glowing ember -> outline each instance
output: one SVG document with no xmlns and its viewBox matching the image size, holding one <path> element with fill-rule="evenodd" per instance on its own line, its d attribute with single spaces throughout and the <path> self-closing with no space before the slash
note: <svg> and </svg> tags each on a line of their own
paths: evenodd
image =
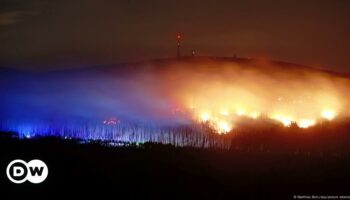
<svg viewBox="0 0 350 200">
<path fill-rule="evenodd" d="M 293 121 L 291 117 L 286 116 L 282 116 L 278 114 L 275 115 L 270 118 L 276 120 L 280 122 L 285 126 L 287 127 L 291 126 L 291 125 Z"/>
<path fill-rule="evenodd" d="M 200 121 L 205 122 L 209 121 L 210 119 L 210 114 L 208 113 L 202 113 L 199 118 L 200 118 Z"/>
<path fill-rule="evenodd" d="M 229 122 L 224 120 L 226 117 L 228 120 L 229 112 L 227 111 L 225 112 L 218 112 L 218 114 L 214 116 L 206 112 L 201 112 L 201 113 L 198 118 L 199 120 L 199 122 L 206 123 L 212 128 L 219 134 L 224 134 L 230 132 L 232 128 L 232 126 Z"/>
<path fill-rule="evenodd" d="M 224 121 L 219 121 L 216 128 L 218 133 L 220 134 L 224 134 L 230 132 L 231 130 L 231 125 L 228 123 Z"/>
<path fill-rule="evenodd" d="M 314 119 L 302 119 L 297 122 L 298 127 L 303 128 L 307 128 L 316 124 L 316 120 Z"/>
<path fill-rule="evenodd" d="M 237 110 L 237 115 L 242 116 L 246 114 L 245 110 L 242 108 L 241 108 Z"/>
<path fill-rule="evenodd" d="M 326 110 L 321 113 L 322 117 L 328 120 L 331 120 L 335 118 L 336 114 L 334 111 L 330 110 Z"/>
<path fill-rule="evenodd" d="M 258 118 L 260 115 L 260 113 L 255 111 L 251 113 L 250 112 L 249 117 L 250 117 L 254 119 Z"/>
<path fill-rule="evenodd" d="M 247 111 L 241 108 L 236 110 L 236 116 L 231 116 L 230 114 L 232 111 L 228 109 L 221 109 L 215 112 L 213 109 L 211 112 L 199 112 L 200 114 L 195 118 L 199 120 L 199 122 L 203 122 L 208 124 L 212 128 L 213 128 L 216 133 L 221 134 L 225 134 L 231 132 L 233 125 L 238 118 L 246 117 L 247 118 L 256 119 L 261 116 L 261 112 L 257 111 Z M 329 120 L 335 119 L 336 113 L 331 110 L 326 110 L 321 113 L 321 115 L 314 118 L 306 118 L 298 117 L 292 114 L 280 114 L 281 112 L 270 115 L 267 115 L 268 118 L 279 122 L 286 127 L 290 127 L 294 123 L 300 128 L 308 128 L 312 126 L 316 125 L 317 121 L 322 118 Z M 195 108 L 191 107 L 194 115 L 196 116 Z M 289 112 L 285 111 L 287 113 L 293 113 Z"/>
<path fill-rule="evenodd" d="M 230 117 L 228 110 L 222 110 L 216 115 L 212 115 L 206 112 L 202 112 L 199 116 L 199 121 L 207 123 L 219 134 L 226 134 L 232 130 L 232 125 L 237 118 L 233 117 Z M 308 128 L 315 125 L 317 122 L 317 120 L 312 118 L 298 118 L 289 116 L 287 115 L 275 114 L 267 117 L 271 119 L 278 121 L 286 127 L 290 127 L 294 121 L 299 128 Z M 256 119 L 260 116 L 260 112 L 254 111 L 247 114 L 244 112 L 238 112 L 237 114 L 238 118 L 243 116 L 249 118 Z M 322 114 L 319 118 L 323 117 L 329 120 L 333 119 L 335 116 L 334 112 L 329 111 L 327 112 L 322 112 Z"/>
</svg>

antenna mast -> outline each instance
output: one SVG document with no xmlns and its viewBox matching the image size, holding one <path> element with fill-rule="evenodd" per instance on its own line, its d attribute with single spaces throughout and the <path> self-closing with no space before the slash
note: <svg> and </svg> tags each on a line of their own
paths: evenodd
<svg viewBox="0 0 350 200">
<path fill-rule="evenodd" d="M 177 35 L 177 57 L 179 58 L 181 56 L 180 51 L 181 35 L 179 32 Z"/>
</svg>

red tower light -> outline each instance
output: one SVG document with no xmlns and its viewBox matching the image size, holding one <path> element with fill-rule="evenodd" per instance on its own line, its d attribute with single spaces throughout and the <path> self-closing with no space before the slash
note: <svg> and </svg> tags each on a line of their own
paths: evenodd
<svg viewBox="0 0 350 200">
<path fill-rule="evenodd" d="M 181 36 L 179 32 L 177 35 L 177 39 L 180 40 L 181 38 Z"/>
</svg>

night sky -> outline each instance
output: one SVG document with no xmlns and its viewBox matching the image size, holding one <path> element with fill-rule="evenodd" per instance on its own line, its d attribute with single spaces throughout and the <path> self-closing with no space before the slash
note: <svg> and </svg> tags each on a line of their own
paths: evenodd
<svg viewBox="0 0 350 200">
<path fill-rule="evenodd" d="M 350 50 L 350 0 L 304 0 L 267 1 L 261 0 L 229 0 L 225 1 L 203 0 L 198 1 L 178 0 L 125 0 L 121 1 L 93 0 L 0 0 L 0 66 L 33 69 L 57 69 L 81 67 L 99 64 L 106 64 L 172 57 L 176 56 L 176 34 L 180 31 L 183 35 L 183 55 L 189 55 L 194 48 L 199 56 L 231 56 L 235 53 L 243 57 L 258 57 L 309 65 L 334 71 L 349 72 L 350 67 L 348 63 Z"/>
</svg>

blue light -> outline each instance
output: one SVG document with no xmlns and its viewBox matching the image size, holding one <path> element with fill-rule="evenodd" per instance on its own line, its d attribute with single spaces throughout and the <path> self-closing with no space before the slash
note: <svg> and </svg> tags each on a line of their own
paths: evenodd
<svg viewBox="0 0 350 200">
<path fill-rule="evenodd" d="M 115 146 L 123 146 L 133 144 L 137 146 L 144 144 L 146 142 L 153 142 L 167 144 L 172 144 L 176 146 L 180 146 L 209 147 L 213 142 L 213 137 L 203 130 L 203 127 L 198 125 L 194 125 L 183 127 L 172 127 L 150 126 L 152 125 L 144 126 L 125 123 L 109 126 L 92 122 L 88 124 L 75 124 L 43 123 L 45 122 L 37 123 L 18 123 L 14 122 L 10 123 L 1 123 L 0 130 L 3 131 L 15 132 L 19 134 L 19 138 L 28 139 L 45 136 L 53 136 L 60 137 L 64 139 L 79 139 L 81 143 L 88 143 L 99 140 L 112 147 Z M 225 145 L 227 144 L 222 144 L 221 138 L 217 136 L 215 144 Z"/>
</svg>

